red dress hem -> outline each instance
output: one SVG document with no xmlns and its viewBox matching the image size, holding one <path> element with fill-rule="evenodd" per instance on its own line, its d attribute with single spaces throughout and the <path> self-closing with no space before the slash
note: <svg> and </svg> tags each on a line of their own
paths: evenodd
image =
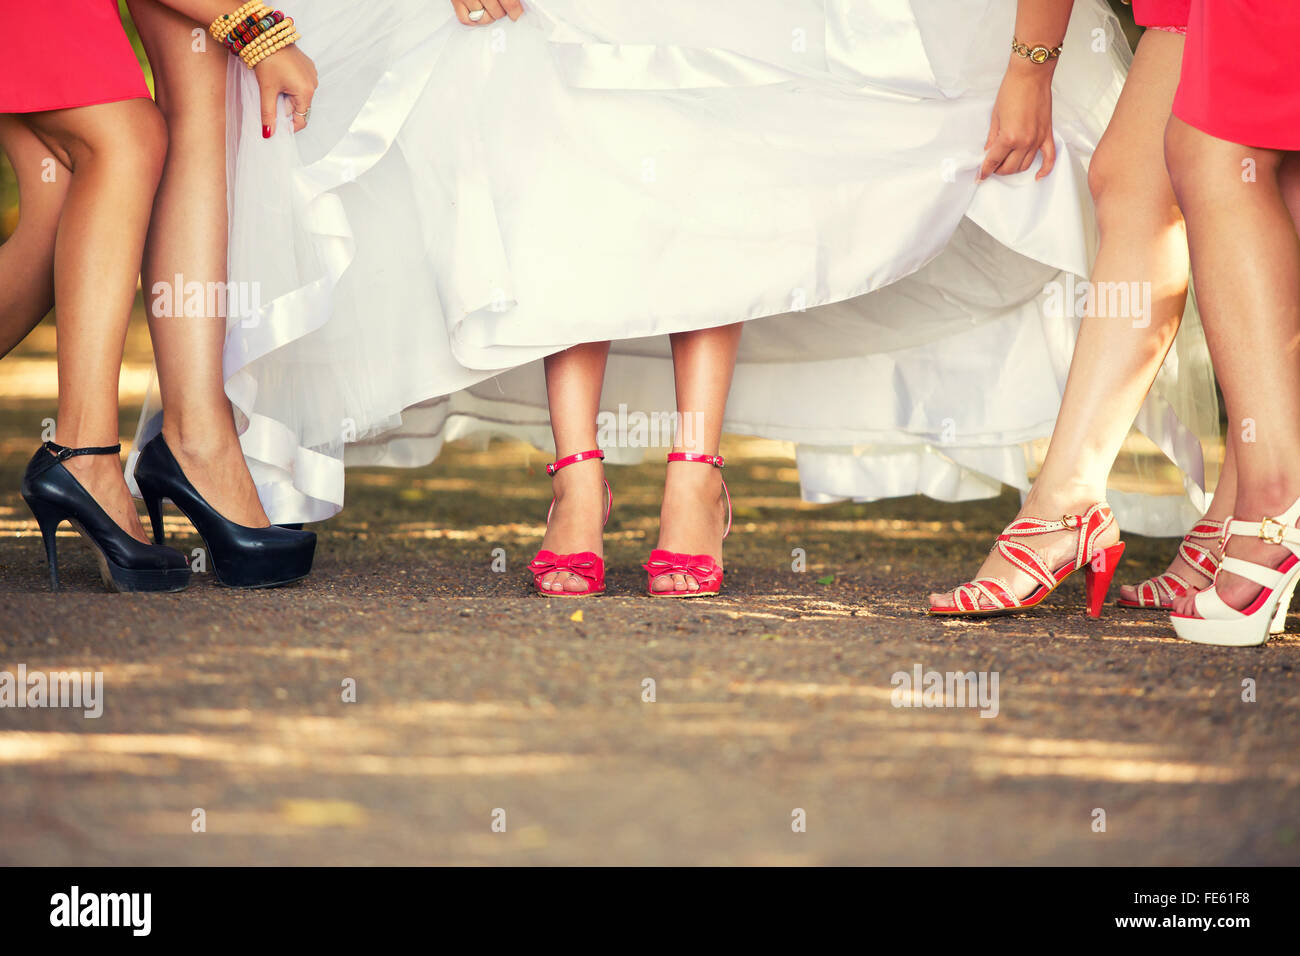
<svg viewBox="0 0 1300 956">
<path fill-rule="evenodd" d="M 6 5 L 5 26 L 7 34 L 20 39 L 7 43 L 0 61 L 0 114 L 21 114 L 59 110 L 149 97 L 149 91 L 139 62 L 122 25 L 116 0 L 41 0 L 35 3 Z"/>
</svg>

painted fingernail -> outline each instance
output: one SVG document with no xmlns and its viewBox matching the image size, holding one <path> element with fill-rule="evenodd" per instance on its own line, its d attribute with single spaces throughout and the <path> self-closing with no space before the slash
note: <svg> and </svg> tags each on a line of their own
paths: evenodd
<svg viewBox="0 0 1300 956">
<path fill-rule="evenodd" d="M 267 139 L 271 138 L 272 132 L 272 127 L 268 125 L 262 125 L 262 134 L 264 139 Z"/>
</svg>

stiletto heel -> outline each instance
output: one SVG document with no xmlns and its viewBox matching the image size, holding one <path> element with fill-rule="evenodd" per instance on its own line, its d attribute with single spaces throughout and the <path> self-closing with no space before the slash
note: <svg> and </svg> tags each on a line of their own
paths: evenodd
<svg viewBox="0 0 1300 956">
<path fill-rule="evenodd" d="M 1234 535 L 1249 535 L 1282 547 L 1289 552 L 1277 568 L 1226 555 L 1220 563 L 1219 570 L 1240 576 L 1261 586 L 1261 592 L 1245 610 L 1238 610 L 1225 603 L 1217 594 L 1217 583 L 1197 593 L 1193 601 L 1195 615 L 1171 614 L 1171 621 L 1179 637 L 1192 642 L 1221 646 L 1253 646 L 1265 643 L 1271 634 L 1283 633 L 1286 613 L 1300 577 L 1300 529 L 1295 526 L 1300 514 L 1300 497 L 1283 514 L 1275 518 L 1266 517 L 1259 521 L 1228 520 L 1225 524 L 1225 556 L 1228 539 Z"/>
<path fill-rule="evenodd" d="M 162 504 L 161 495 L 151 488 L 141 484 L 137 478 L 137 485 L 140 489 L 148 514 L 155 544 L 164 545 L 164 527 L 162 517 Z"/>
<path fill-rule="evenodd" d="M 1116 570 L 1126 545 L 1122 542 L 1117 545 L 1101 550 L 1085 568 L 1085 591 L 1089 617 L 1099 617 Z"/>
<path fill-rule="evenodd" d="M 723 583 L 724 571 L 718 561 L 708 554 L 689 554 L 672 552 L 655 548 L 643 568 L 647 571 L 647 595 L 654 597 L 685 598 L 704 596 L 715 596 L 719 594 Z M 672 574 L 690 575 L 698 585 L 697 590 L 675 590 L 655 591 L 652 584 L 656 578 Z M 673 452 L 667 455 L 667 462 L 697 462 L 711 465 L 721 470 L 725 464 L 723 456 L 681 452 Z M 728 488 L 724 479 L 722 485 L 727 506 L 727 519 L 723 539 L 729 535 L 732 521 L 732 506 Z"/>
<path fill-rule="evenodd" d="M 137 458 L 134 476 L 148 509 L 156 541 L 163 541 L 162 500 L 167 498 L 185 515 L 203 540 L 212 562 L 213 571 L 219 583 L 229 587 L 246 588 L 264 588 L 284 585 L 305 577 L 311 570 L 316 542 L 316 533 L 275 526 L 257 528 L 240 525 L 225 518 L 197 492 L 170 450 L 162 434 L 158 434 L 146 444 Z"/>
<path fill-rule="evenodd" d="M 106 586 L 115 591 L 174 591 L 184 589 L 190 582 L 191 571 L 184 555 L 170 548 L 142 543 L 122 529 L 63 465 L 67 459 L 82 455 L 117 455 L 121 445 L 83 448 L 71 448 L 46 441 L 30 461 L 22 480 L 21 493 L 36 519 L 43 537 L 53 590 L 60 590 L 57 566 L 57 527 L 66 519 L 95 547 L 99 557 L 101 574 Z"/>
<path fill-rule="evenodd" d="M 42 535 L 51 579 L 51 589 L 56 592 L 60 590 L 58 575 L 56 534 L 58 526 L 67 515 L 60 509 L 38 499 L 25 498 L 27 504 L 35 517 Z"/>
<path fill-rule="evenodd" d="M 1025 598 L 1018 597 L 1007 582 L 999 578 L 983 578 L 965 583 L 952 591 L 953 605 L 949 607 L 931 604 L 929 614 L 983 617 L 1015 613 L 1034 607 L 1041 603 L 1075 571 L 1085 569 L 1087 608 L 1089 616 L 1097 617 L 1125 546 L 1121 541 L 1108 548 L 1098 549 L 1097 541 L 1101 534 L 1115 523 L 1114 515 L 1105 503 L 1095 503 L 1083 515 L 1063 515 L 1058 521 L 1025 516 L 1012 522 L 998 538 L 995 547 L 1000 555 L 1034 579 L 1038 586 Z M 1055 569 L 1049 568 L 1040 554 L 1025 543 L 1023 539 L 1066 530 L 1075 530 L 1077 538 L 1075 557 Z"/>
<path fill-rule="evenodd" d="M 533 584 L 539 594 L 549 597 L 584 597 L 603 593 L 605 589 L 605 566 L 603 558 L 590 551 L 585 552 L 561 554 L 543 548 L 527 566 L 533 575 Z M 587 586 L 583 591 L 549 590 L 542 586 L 542 578 L 553 572 L 565 572 L 587 581 Z M 561 469 L 586 460 L 603 460 L 605 456 L 603 451 L 596 449 L 567 456 L 547 465 L 547 474 L 552 477 Z M 606 480 L 607 503 L 603 523 L 607 523 L 612 510 L 613 498 L 610 484 Z M 546 518 L 548 527 L 555 505 L 554 497 Z"/>
</svg>

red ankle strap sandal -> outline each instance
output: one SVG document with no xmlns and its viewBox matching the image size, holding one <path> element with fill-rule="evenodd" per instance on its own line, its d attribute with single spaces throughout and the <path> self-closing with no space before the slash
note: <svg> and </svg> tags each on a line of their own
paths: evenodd
<svg viewBox="0 0 1300 956">
<path fill-rule="evenodd" d="M 590 551 L 565 554 L 559 554 L 543 548 L 529 564 L 529 570 L 533 575 L 534 586 L 538 593 L 550 597 L 583 597 L 603 593 L 605 589 L 605 566 L 603 558 Z M 586 588 L 578 591 L 563 589 L 554 590 L 543 587 L 542 578 L 554 572 L 565 572 L 586 581 Z M 597 449 L 573 454 L 546 465 L 547 474 L 551 476 L 563 468 L 586 460 L 602 460 L 606 457 L 603 451 Z M 607 502 L 603 521 L 607 523 L 612 510 L 613 498 L 610 484 L 606 480 Z M 546 518 L 548 525 L 555 506 L 554 497 Z"/>
<path fill-rule="evenodd" d="M 1116 521 L 1113 514 L 1105 503 L 1092 504 L 1083 515 L 1064 515 L 1059 521 L 1025 516 L 1012 522 L 997 539 L 996 548 L 1001 555 L 1034 579 L 1037 587 L 1022 599 L 1002 578 L 982 578 L 964 584 L 952 591 L 953 606 L 930 605 L 929 614 L 983 617 L 1021 612 L 1040 604 L 1071 574 L 1080 569 L 1085 570 L 1085 593 L 1089 617 L 1098 617 L 1125 546 L 1121 541 L 1108 548 L 1101 548 L 1096 544 L 1100 534 Z M 1056 569 L 1048 567 L 1041 555 L 1026 543 L 1025 538 L 1071 529 L 1077 534 L 1075 556 Z"/>
<path fill-rule="evenodd" d="M 1178 548 L 1178 553 L 1188 565 L 1200 572 L 1212 583 L 1215 577 L 1220 561 L 1219 556 L 1210 547 L 1223 539 L 1225 523 L 1211 519 L 1202 519 L 1184 536 Z M 1170 611 L 1175 599 L 1193 590 L 1191 584 L 1180 575 L 1167 571 L 1138 583 L 1135 587 L 1136 599 L 1131 601 L 1121 597 L 1116 602 L 1119 607 Z"/>
<path fill-rule="evenodd" d="M 644 567 L 647 573 L 647 594 L 653 597 L 685 598 L 716 595 L 720 593 L 723 580 L 723 568 L 712 556 L 705 554 L 687 554 L 654 549 Z M 694 462 L 708 464 L 721 470 L 726 463 L 721 455 L 708 455 L 686 452 L 672 452 L 667 457 L 667 462 Z M 654 591 L 653 584 L 656 578 L 676 574 L 693 579 L 698 587 L 694 589 Z M 725 479 L 722 484 L 727 504 L 727 520 L 723 538 L 729 534 L 732 521 L 732 505 Z"/>
</svg>

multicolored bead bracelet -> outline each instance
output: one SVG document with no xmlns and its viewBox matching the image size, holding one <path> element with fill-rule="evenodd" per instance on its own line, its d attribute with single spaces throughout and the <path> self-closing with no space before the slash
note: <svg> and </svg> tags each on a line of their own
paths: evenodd
<svg viewBox="0 0 1300 956">
<path fill-rule="evenodd" d="M 223 43 L 232 54 L 239 56 L 248 67 L 252 68 L 267 57 L 300 39 L 300 34 L 295 31 L 293 19 L 257 0 L 250 0 L 233 12 L 216 19 L 209 29 L 213 37 Z"/>
</svg>

